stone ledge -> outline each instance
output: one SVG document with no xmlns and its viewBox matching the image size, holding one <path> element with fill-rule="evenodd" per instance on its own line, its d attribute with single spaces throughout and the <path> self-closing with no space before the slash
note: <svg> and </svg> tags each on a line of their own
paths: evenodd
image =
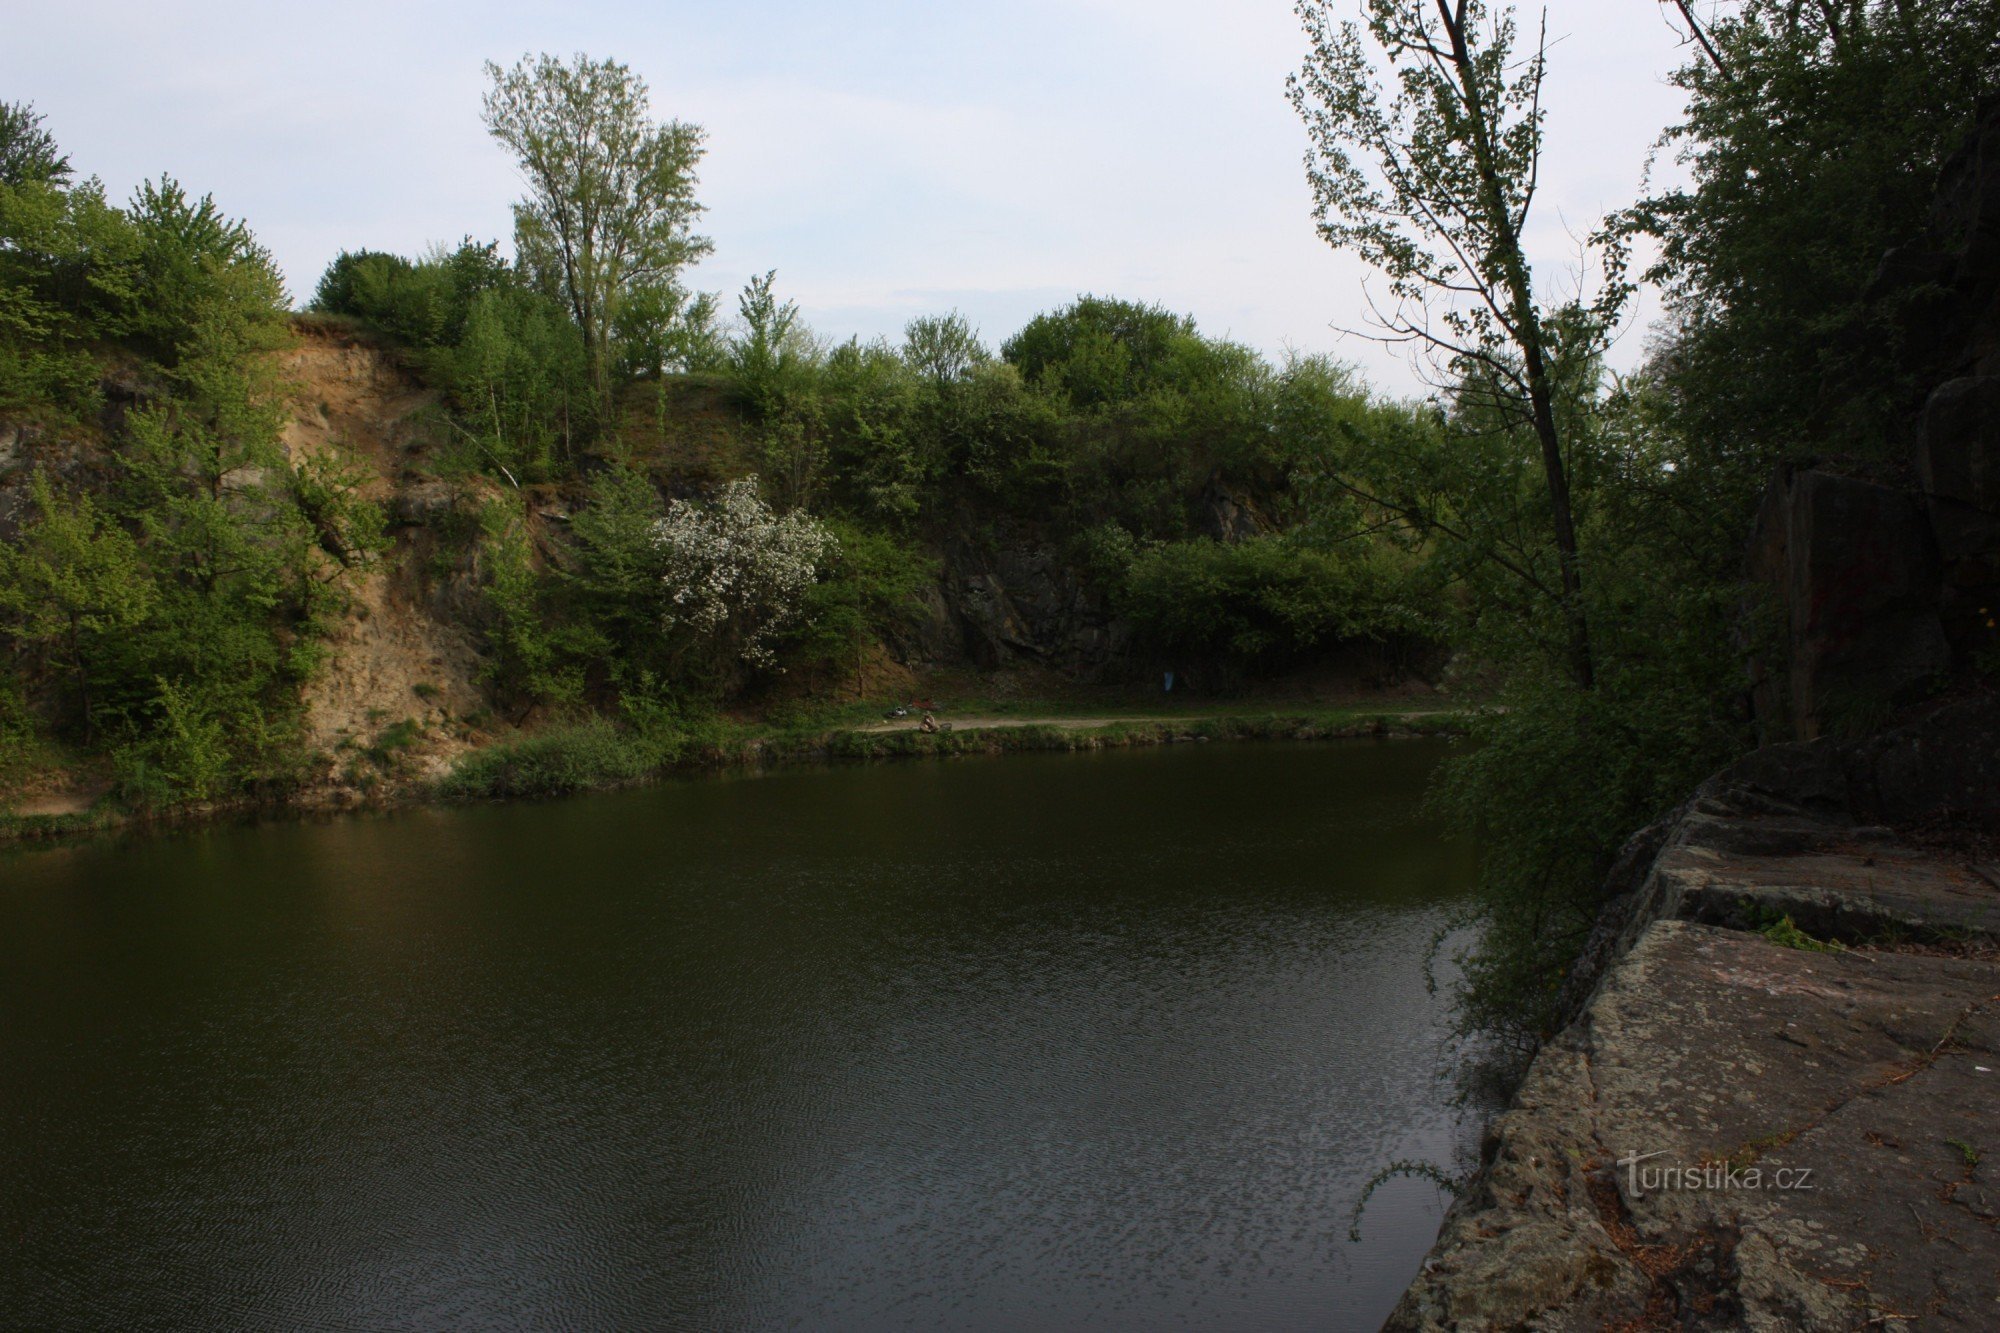
<svg viewBox="0 0 2000 1333">
<path fill-rule="evenodd" d="M 1582 1017 L 1538 1056 L 1513 1105 L 1490 1130 L 1491 1159 L 1469 1193 L 1451 1212 L 1432 1256 L 1389 1322 L 1390 1329 L 1641 1328 L 1848 1329 L 1915 1316 L 1928 1328 L 1990 1329 L 2000 1322 L 2000 1012 L 2000 962 L 1893 953 L 1816 953 L 1778 947 L 1756 934 L 1679 921 L 1657 921 L 1612 970 Z"/>
<path fill-rule="evenodd" d="M 1885 746 L 1835 747 L 1824 742 L 1767 752 L 1711 782 L 1671 821 L 1638 838 L 1610 886 L 1615 895 L 1574 982 L 1579 1016 L 1538 1054 L 1512 1104 L 1486 1134 L 1485 1164 L 1447 1218 L 1435 1249 L 1388 1324 L 1391 1329 L 1856 1328 L 1921 1319 L 1923 1328 L 2000 1328 L 2000 965 L 1980 943 L 2000 940 L 2000 889 L 1991 866 L 1906 843 L 1886 828 L 1857 823 L 1824 795 Z M 1805 932 L 1863 946 L 1824 953 L 1779 946 L 1756 929 L 1787 915 Z M 1778 1172 L 1810 1171 L 1811 1189 L 1775 1189 Z M 1670 1188 L 1646 1188 L 1645 1170 L 1680 1168 Z M 1985 956 L 1949 957 L 1946 946 Z"/>
</svg>

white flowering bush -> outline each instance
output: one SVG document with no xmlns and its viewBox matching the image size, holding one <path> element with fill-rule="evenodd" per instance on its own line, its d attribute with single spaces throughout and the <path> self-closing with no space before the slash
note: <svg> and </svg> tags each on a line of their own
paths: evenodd
<svg viewBox="0 0 2000 1333">
<path fill-rule="evenodd" d="M 728 483 L 706 504 L 676 499 L 654 527 L 654 541 L 660 555 L 665 598 L 664 626 L 668 632 L 711 651 L 720 664 L 738 664 L 762 669 L 774 665 L 776 641 L 801 620 L 806 594 L 835 550 L 834 537 L 818 522 L 802 511 L 779 516 L 761 500 L 755 479 Z"/>
</svg>

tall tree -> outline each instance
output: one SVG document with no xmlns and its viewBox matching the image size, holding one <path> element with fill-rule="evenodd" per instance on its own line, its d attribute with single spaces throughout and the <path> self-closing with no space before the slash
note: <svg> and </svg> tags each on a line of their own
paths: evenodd
<svg viewBox="0 0 2000 1333">
<path fill-rule="evenodd" d="M 34 111 L 30 103 L 0 103 L 0 185 L 17 186 L 30 183 L 66 186 L 73 172 L 67 155 L 60 152 L 53 137 L 43 126 L 44 117 Z"/>
<path fill-rule="evenodd" d="M 1459 396 L 1532 435 L 1538 451 L 1559 575 L 1557 595 L 1566 629 L 1569 669 L 1578 686 L 1591 687 L 1594 671 L 1565 444 L 1556 408 L 1565 362 L 1586 363 L 1599 352 L 1628 291 L 1617 251 L 1606 255 L 1606 281 L 1594 301 L 1544 302 L 1524 245 L 1543 144 L 1541 93 L 1546 66 L 1545 33 L 1525 59 L 1515 59 L 1516 25 L 1510 5 L 1491 13 L 1483 0 L 1362 0 L 1363 23 L 1335 20 L 1328 0 L 1299 0 L 1297 9 L 1313 48 L 1303 68 L 1288 81 L 1288 93 L 1311 138 L 1307 164 L 1321 235 L 1331 244 L 1354 251 L 1388 278 L 1394 306 L 1375 311 L 1385 341 L 1417 347 Z"/>
<path fill-rule="evenodd" d="M 521 59 L 511 70 L 487 63 L 491 86 L 484 99 L 483 118 L 491 134 L 515 154 L 529 193 L 515 208 L 517 252 L 522 263 L 550 279 L 568 305 L 589 350 L 593 385 L 602 407 L 611 406 L 612 334 L 622 305 L 636 293 L 672 287 L 678 270 L 713 247 L 690 229 L 702 209 L 695 199 L 695 168 L 704 151 L 701 127 L 679 121 L 653 122 L 646 82 L 621 63 L 577 55 L 568 62 L 546 54 Z"/>
<path fill-rule="evenodd" d="M 1926 224 L 1944 160 L 1967 140 L 1981 99 L 2000 92 L 2000 0 L 1735 0 L 1686 12 L 1682 27 L 1700 39 L 1700 52 L 1671 77 L 1688 94 L 1685 117 L 1664 136 L 1683 169 L 1678 178 L 1625 212 L 1618 225 L 1657 241 L 1657 259 L 1644 276 L 1661 288 L 1668 329 L 1650 368 L 1666 383 L 1685 434 L 1704 449 L 1699 466 L 1733 477 L 1739 490 L 1757 493 L 1778 461 L 1808 455 L 1897 453 L 1909 394 L 1931 386 L 1905 379 L 1912 369 L 1883 298 L 1902 300 L 1893 288 L 1870 291 L 1887 251 L 1904 245 Z"/>
</svg>

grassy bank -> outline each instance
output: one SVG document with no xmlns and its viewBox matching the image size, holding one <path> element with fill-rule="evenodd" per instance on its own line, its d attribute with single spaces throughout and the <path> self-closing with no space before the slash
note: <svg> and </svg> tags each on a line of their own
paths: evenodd
<svg viewBox="0 0 2000 1333">
<path fill-rule="evenodd" d="M 1273 712 L 1224 712 L 1189 710 L 1178 716 L 1106 717 L 1103 708 L 1077 714 L 1014 704 L 1022 720 L 987 721 L 928 734 L 913 726 L 879 730 L 874 710 L 851 710 L 847 724 L 800 723 L 754 726 L 716 722 L 690 728 L 617 728 L 601 720 L 552 729 L 522 740 L 490 746 L 465 756 L 432 790 L 444 800 L 465 800 L 557 795 L 627 786 L 667 776 L 734 767 L 1031 752 L 1070 752 L 1134 746 L 1222 740 L 1309 740 L 1450 734 L 1462 728 L 1464 713 L 1436 711 L 1404 712 L 1358 709 Z"/>
<path fill-rule="evenodd" d="M 61 839 L 104 832 L 120 826 L 125 818 L 116 810 L 100 807 L 83 813 L 19 814 L 0 812 L 0 844 Z"/>
<path fill-rule="evenodd" d="M 110 793 L 75 813 L 0 813 L 0 844 L 61 840 L 109 833 L 185 827 L 218 820 L 423 803 L 546 798 L 641 785 L 671 777 L 793 765 L 1035 752 L 1077 752 L 1137 746 L 1236 740 L 1297 740 L 1444 735 L 1460 732 L 1470 711 L 1406 710 L 1361 707 L 1303 708 L 1185 706 L 1176 710 L 1091 702 L 1012 699 L 955 706 L 952 729 L 926 734 L 908 719 L 886 726 L 879 705 L 843 705 L 750 721 L 717 716 L 627 718 L 621 725 L 599 716 L 489 743 L 464 754 L 443 777 L 384 785 L 361 800 L 326 801 L 314 788 L 252 800 L 189 804 L 149 810 L 127 809 Z"/>
</svg>

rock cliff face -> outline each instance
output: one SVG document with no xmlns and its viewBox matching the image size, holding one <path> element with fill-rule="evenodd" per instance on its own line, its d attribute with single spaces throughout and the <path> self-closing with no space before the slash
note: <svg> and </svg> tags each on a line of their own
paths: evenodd
<svg viewBox="0 0 2000 1333">
<path fill-rule="evenodd" d="M 484 710 L 476 620 L 448 600 L 452 593 L 474 602 L 469 579 L 425 572 L 426 556 L 434 547 L 427 530 L 455 500 L 456 491 L 439 483 L 405 485 L 405 471 L 425 446 L 420 420 L 435 398 L 377 349 L 335 337 L 307 336 L 283 357 L 283 370 L 296 389 L 294 406 L 281 440 L 292 458 L 330 451 L 366 469 L 363 490 L 391 518 L 389 552 L 352 572 L 348 590 L 352 605 L 330 633 L 326 664 L 307 686 L 303 697 L 305 741 L 325 759 L 315 799 L 337 801 L 350 794 L 346 760 L 352 751 L 370 745 L 386 728 L 401 725 L 412 739 L 402 765 L 418 776 L 436 775 L 467 747 L 468 733 L 459 721 Z"/>
<path fill-rule="evenodd" d="M 1887 257 L 1871 294 L 1882 317 L 1875 335 L 1893 340 L 1902 372 L 1917 393 L 1907 407 L 1906 465 L 1863 476 L 1825 466 L 1793 470 L 1775 478 L 1758 521 L 1749 570 L 1780 612 L 1778 660 L 1759 664 L 1758 715 L 1767 740 L 1808 739 L 1829 730 L 1855 731 L 1877 707 L 1911 702 L 2000 647 L 2000 347 L 2000 100 L 1984 105 L 1975 136 L 1947 165 L 1927 232 Z"/>
<path fill-rule="evenodd" d="M 1049 538 L 1019 523 L 1004 523 L 978 540 L 957 539 L 944 550 L 944 573 L 934 597 L 927 600 L 927 615 L 898 647 L 906 661 L 929 665 L 964 663 L 983 668 L 1029 664 L 1084 678 L 1096 677 L 1122 663 L 1133 646 L 1131 629 L 1082 570 L 1067 562 Z M 1199 513 L 1205 536 L 1230 543 L 1264 535 L 1273 529 L 1253 498 L 1211 483 L 1201 497 Z"/>
<path fill-rule="evenodd" d="M 939 603 L 955 632 L 940 637 L 934 661 L 966 660 L 979 667 L 997 667 L 1026 661 L 1076 675 L 1099 672 L 1130 641 L 1127 627 L 1113 615 L 1101 592 L 1091 587 L 1081 572 L 1063 562 L 1047 544 L 1022 529 L 1006 528 L 985 545 L 958 541 L 948 550 Z"/>
<path fill-rule="evenodd" d="M 1567 986 L 1573 1021 L 1538 1053 L 1512 1105 L 1487 1131 L 1481 1169 L 1448 1215 L 1436 1248 L 1389 1322 L 1391 1329 L 1853 1329 L 1890 1325 L 1975 1329 L 2000 1327 L 2000 702 L 1990 685 L 2000 607 L 2000 102 L 1984 108 L 1975 141 L 1949 165 L 1929 232 L 1885 262 L 1880 295 L 1893 296 L 1910 384 L 1908 466 L 1868 474 L 1815 466 L 1775 478 L 1758 524 L 1749 567 L 1779 613 L 1782 662 L 1763 664 L 1756 705 L 1770 743 L 1706 784 L 1684 808 L 1634 840 L 1606 886 L 1607 906 Z M 1921 716 L 1856 740 L 1867 718 L 1929 697 Z"/>
<path fill-rule="evenodd" d="M 1389 1322 L 1390 1329 L 1595 1329 L 1611 1328 L 1854 1329 L 1920 1317 L 1922 1327 L 1988 1329 L 2000 1318 L 2000 1116 L 2000 863 L 1972 849 L 1917 844 L 1874 821 L 1887 818 L 1920 826 L 1978 811 L 2000 825 L 2000 703 L 1975 699 L 1859 745 L 1822 740 L 1769 748 L 1714 779 L 1649 841 L 1572 979 L 1580 1016 L 1538 1054 L 1511 1107 L 1487 1130 L 1482 1171 L 1449 1214 L 1431 1257 Z M 1853 942 L 1839 951 L 1810 947 L 1810 937 Z"/>
</svg>

